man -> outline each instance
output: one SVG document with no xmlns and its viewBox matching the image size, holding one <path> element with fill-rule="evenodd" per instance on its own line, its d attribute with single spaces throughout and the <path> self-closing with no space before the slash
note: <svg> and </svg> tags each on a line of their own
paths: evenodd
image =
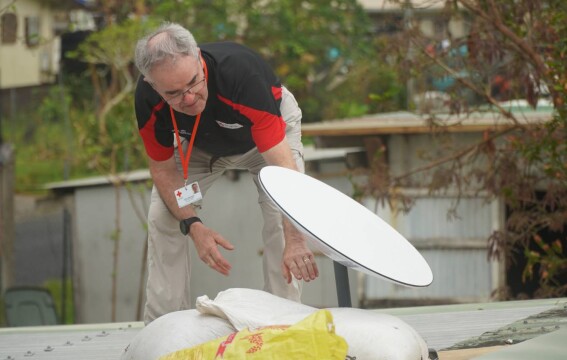
<svg viewBox="0 0 567 360">
<path fill-rule="evenodd" d="M 263 263 L 265 290 L 282 297 L 299 301 L 301 289 L 299 280 L 310 281 L 318 277 L 318 270 L 313 254 L 307 246 L 303 237 L 279 212 L 263 192 L 256 177 L 262 166 L 275 165 L 303 171 L 301 136 L 301 112 L 292 94 L 283 87 L 267 63 L 257 54 L 244 46 L 230 42 L 207 44 L 198 47 L 191 33 L 180 25 L 168 23 L 138 42 L 136 49 L 136 64 L 142 75 L 137 84 L 135 106 L 139 129 L 149 158 L 149 168 L 154 184 L 148 218 L 148 278 L 144 319 L 146 324 L 165 313 L 190 308 L 189 276 L 190 272 L 188 235 L 192 240 L 200 259 L 221 274 L 229 275 L 231 266 L 219 250 L 219 246 L 227 250 L 233 250 L 233 245 L 220 234 L 208 227 L 197 216 L 198 200 L 227 168 L 247 169 L 254 176 L 264 221 L 263 235 L 264 247 Z M 198 184 L 199 196 L 195 197 L 191 189 L 194 183 Z"/>
</svg>

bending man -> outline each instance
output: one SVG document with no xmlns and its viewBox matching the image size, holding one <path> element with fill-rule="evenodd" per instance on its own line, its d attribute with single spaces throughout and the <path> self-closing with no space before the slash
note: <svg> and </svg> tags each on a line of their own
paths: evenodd
<svg viewBox="0 0 567 360">
<path fill-rule="evenodd" d="M 303 172 L 303 150 L 301 142 L 301 111 L 294 97 L 281 83 L 267 63 L 255 52 L 239 44 L 228 42 L 205 44 L 199 47 L 189 31 L 177 24 L 167 23 L 138 42 L 136 49 L 136 64 L 142 75 L 137 84 L 135 106 L 139 129 L 149 160 L 149 169 L 154 182 L 148 219 L 148 277 L 144 318 L 146 324 L 166 313 L 190 308 L 190 285 L 189 237 L 191 238 L 200 259 L 221 274 L 229 275 L 231 266 L 221 253 L 218 246 L 231 251 L 234 247 L 230 241 L 202 222 L 195 213 L 201 199 L 213 183 L 227 169 L 246 169 L 253 175 L 259 194 L 259 202 L 264 220 L 263 235 L 264 247 L 263 263 L 265 290 L 282 297 L 299 301 L 301 292 L 300 280 L 311 281 L 319 275 L 313 254 L 307 246 L 303 237 L 279 212 L 263 192 L 256 176 L 265 165 L 277 165 Z"/>
</svg>

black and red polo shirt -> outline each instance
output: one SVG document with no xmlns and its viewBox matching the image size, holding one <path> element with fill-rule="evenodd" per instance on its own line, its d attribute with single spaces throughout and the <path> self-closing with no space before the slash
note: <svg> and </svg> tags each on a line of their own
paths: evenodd
<svg viewBox="0 0 567 360">
<path fill-rule="evenodd" d="M 285 124 L 280 113 L 281 93 L 281 83 L 269 65 L 257 53 L 242 45 L 230 42 L 222 42 L 200 45 L 202 56 L 208 68 L 208 97 L 205 109 L 202 114 L 195 140 L 195 146 L 215 156 L 227 156 L 245 153 L 255 147 L 261 152 L 268 150 L 283 140 L 285 133 Z M 135 99 L 135 109 L 139 130 L 149 157 L 157 161 L 166 160 L 173 155 L 174 131 L 169 106 L 151 86 L 141 76 L 137 84 Z M 189 139 L 196 117 L 176 112 L 175 115 L 180 135 Z"/>
</svg>

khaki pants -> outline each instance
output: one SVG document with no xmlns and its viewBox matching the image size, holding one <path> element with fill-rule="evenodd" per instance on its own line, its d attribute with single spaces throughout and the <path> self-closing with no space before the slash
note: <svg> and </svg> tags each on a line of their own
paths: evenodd
<svg viewBox="0 0 567 360">
<path fill-rule="evenodd" d="M 192 246 L 190 237 L 182 235 L 179 229 L 179 221 L 173 217 L 160 197 L 155 185 L 152 192 L 148 218 L 148 276 L 146 288 L 146 300 L 144 318 L 146 324 L 167 313 L 191 308 L 190 285 L 191 262 L 190 250 Z M 194 147 L 190 161 L 188 183 L 198 181 L 203 196 L 216 179 L 220 177 L 226 169 L 246 169 L 252 174 L 259 193 L 259 203 L 263 215 L 264 223 L 262 234 L 264 245 L 263 261 L 264 283 L 264 290 L 275 295 L 300 302 L 301 284 L 294 279 L 291 284 L 287 284 L 281 272 L 281 264 L 284 245 L 284 239 L 281 214 L 262 190 L 257 177 L 258 173 L 266 164 L 261 154 L 255 148 L 244 154 L 218 158 L 211 164 L 212 156 Z M 294 97 L 287 89 L 283 88 L 280 110 L 286 123 L 286 137 L 300 171 L 304 172 L 303 151 L 301 140 L 301 111 Z M 178 168 L 181 173 L 181 167 L 177 151 L 175 151 Z M 183 141 L 183 146 L 187 147 L 187 141 Z"/>
</svg>

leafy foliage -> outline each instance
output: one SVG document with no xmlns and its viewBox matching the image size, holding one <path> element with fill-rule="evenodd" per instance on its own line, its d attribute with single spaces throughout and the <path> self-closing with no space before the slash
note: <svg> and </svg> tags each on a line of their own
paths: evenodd
<svg viewBox="0 0 567 360">
<path fill-rule="evenodd" d="M 311 121 L 361 115 L 365 113 L 398 108 L 402 91 L 393 70 L 377 52 L 384 53 L 384 42 L 370 37 L 368 19 L 355 0 L 343 0 L 330 3 L 325 1 L 280 1 L 271 3 L 257 0 L 230 1 L 181 0 L 173 1 L 120 2 L 100 1 L 100 10 L 107 15 L 104 28 L 90 35 L 76 51 L 67 53 L 69 57 L 89 64 L 87 73 L 75 76 L 65 76 L 64 90 L 56 86 L 40 107 L 33 128 L 53 125 L 54 136 L 38 138 L 44 144 L 40 150 L 42 161 L 22 168 L 19 174 L 29 180 L 18 183 L 19 190 L 33 188 L 47 168 L 54 172 L 45 181 L 56 181 L 66 165 L 70 168 L 70 177 L 118 172 L 130 169 L 145 167 L 145 153 L 138 135 L 133 110 L 133 91 L 136 72 L 132 65 L 135 43 L 140 36 L 156 26 L 163 19 L 180 22 L 189 28 L 201 42 L 229 40 L 240 41 L 259 51 L 272 64 L 287 86 L 293 90 L 303 110 L 305 121 Z M 124 16 L 136 14 L 142 8 L 151 13 L 150 16 Z M 71 122 L 72 132 L 65 128 L 65 117 Z M 65 102 L 60 104 L 61 91 L 65 92 Z M 19 158 L 28 156 L 20 153 Z"/>
<path fill-rule="evenodd" d="M 397 100 L 400 91 L 396 84 L 395 73 L 383 63 L 379 63 L 376 52 L 379 48 L 371 33 L 369 20 L 364 11 L 355 0 L 328 1 L 320 0 L 305 1 L 299 0 L 266 1 L 256 0 L 230 1 L 226 0 L 182 0 L 178 1 L 149 1 L 154 7 L 153 13 L 156 18 L 179 22 L 191 30 L 199 42 L 231 40 L 241 42 L 260 52 L 272 65 L 286 86 L 290 88 L 301 105 L 305 122 L 359 115 L 373 111 L 378 103 L 369 99 L 368 94 L 378 87 L 394 100 L 381 105 L 389 110 L 399 108 Z"/>
<path fill-rule="evenodd" d="M 62 158 L 66 161 L 72 177 L 96 174 L 113 173 L 146 166 L 145 153 L 137 132 L 133 109 L 134 78 L 138 75 L 133 66 L 134 45 L 140 36 L 155 27 L 165 19 L 185 24 L 200 42 L 232 40 L 242 42 L 260 52 L 272 64 L 286 86 L 293 91 L 302 108 L 305 122 L 361 115 L 365 113 L 398 109 L 403 99 L 403 89 L 399 86 L 394 68 L 385 61 L 386 44 L 383 38 L 374 38 L 369 29 L 369 20 L 355 0 L 327 1 L 303 1 L 293 0 L 270 2 L 255 0 L 228 1 L 222 0 L 115 1 L 103 0 L 98 2 L 100 12 L 105 16 L 102 30 L 92 33 L 76 50 L 66 55 L 88 64 L 87 73 L 64 77 L 64 90 L 55 87 L 39 109 L 35 126 L 54 126 L 56 134 L 41 140 L 46 143 L 42 150 L 43 162 L 36 165 L 32 158 L 34 172 L 27 180 L 18 184 L 20 190 L 41 182 L 57 180 L 63 169 Z M 59 106 L 60 91 L 65 91 L 65 106 Z M 45 168 L 52 170 L 53 174 L 42 180 Z M 72 127 L 70 134 L 64 123 L 66 117 Z"/>
<path fill-rule="evenodd" d="M 49 97 L 41 107 L 43 115 L 42 123 L 54 123 L 60 130 L 66 127 L 55 119 L 68 118 L 73 132 L 61 142 L 62 133 L 45 140 L 53 146 L 45 146 L 45 154 L 52 162 L 57 160 L 54 150 L 63 149 L 59 157 L 65 157 L 73 175 L 85 171 L 97 174 L 114 174 L 131 169 L 145 167 L 145 151 L 138 134 L 133 108 L 134 81 L 138 74 L 133 67 L 134 47 L 138 38 L 165 19 L 178 22 L 188 27 L 200 42 L 230 40 L 242 42 L 258 51 L 272 64 L 287 86 L 292 89 L 302 106 L 305 120 L 317 120 L 326 117 L 357 115 L 369 111 L 379 103 L 367 97 L 368 90 L 373 89 L 378 96 L 389 99 L 388 106 L 396 106 L 396 98 L 399 92 L 394 74 L 387 66 L 383 66 L 369 78 L 356 68 L 367 69 L 378 63 L 372 57 L 367 18 L 355 0 L 342 0 L 330 2 L 318 0 L 309 1 L 287 0 L 278 1 L 246 0 L 237 1 L 217 0 L 118 1 L 100 0 L 97 5 L 104 17 L 102 29 L 93 33 L 69 56 L 88 64 L 88 72 L 76 82 L 79 77 L 66 78 L 65 106 L 58 109 Z M 120 222 L 118 218 L 113 234 L 115 269 L 119 250 Z M 116 270 L 113 279 L 113 305 L 116 297 Z M 345 87 L 354 87 L 358 91 L 350 91 Z M 117 187 L 124 185 L 116 182 Z"/>
<path fill-rule="evenodd" d="M 554 0 L 487 1 L 479 0 L 456 0 L 444 2 L 445 31 L 440 38 L 424 32 L 410 20 L 404 35 L 399 35 L 396 50 L 401 73 L 413 78 L 416 83 L 415 91 L 437 91 L 435 79 L 451 79 L 450 85 L 443 89 L 449 96 L 446 106 L 455 116 L 460 115 L 465 118 L 474 111 L 497 113 L 500 128 L 485 132 L 476 142 L 467 146 L 456 144 L 445 148 L 445 156 L 424 155 L 432 160 L 428 164 L 404 174 L 392 174 L 375 166 L 371 192 L 398 204 L 400 197 L 407 202 L 396 190 L 399 186 L 427 186 L 432 193 L 451 189 L 461 194 L 466 191 L 487 194 L 488 199 L 502 199 L 509 213 L 504 229 L 494 232 L 488 240 L 491 257 L 509 257 L 518 246 L 523 247 L 528 260 L 525 277 L 538 276 L 542 288 L 536 296 L 565 296 L 567 290 L 562 284 L 567 276 L 565 264 L 566 253 L 557 244 L 566 243 L 567 217 L 567 139 L 566 122 L 567 71 L 564 64 L 567 50 L 567 14 L 565 2 Z M 502 100 L 523 100 L 535 111 L 546 99 L 554 110 L 546 123 L 531 124 L 524 122 L 524 111 L 511 111 L 511 106 Z M 441 140 L 447 134 L 443 118 L 430 108 L 420 108 L 430 117 L 432 134 Z M 448 24 L 455 19 L 464 21 L 469 30 L 462 36 L 453 36 Z M 550 231 L 558 237 L 544 242 L 539 234 L 543 231 Z"/>
<path fill-rule="evenodd" d="M 136 41 L 145 32 L 145 27 L 152 23 L 145 23 L 139 20 L 127 20 L 120 24 L 113 24 L 106 27 L 102 30 L 91 35 L 81 44 L 76 52 L 70 55 L 90 64 L 90 76 L 97 106 L 93 109 L 94 114 L 86 116 L 73 123 L 77 136 L 78 143 L 84 150 L 81 154 L 89 165 L 103 173 L 108 172 L 114 174 L 119 171 L 143 166 L 142 156 L 144 153 L 137 135 L 137 128 L 133 112 L 133 102 L 134 78 L 131 67 L 134 55 L 134 49 Z"/>
<path fill-rule="evenodd" d="M 535 235 L 533 240 L 538 247 L 538 251 L 525 249 L 525 255 L 527 260 L 527 264 L 522 275 L 523 280 L 527 280 L 532 278 L 536 275 L 534 268 L 540 268 L 537 275 L 540 279 L 541 289 L 538 291 L 544 296 L 552 296 L 556 297 L 561 296 L 566 292 L 567 284 L 558 280 L 567 270 L 567 259 L 564 254 L 562 242 L 558 239 L 549 244 L 545 243 L 540 236 Z"/>
</svg>

